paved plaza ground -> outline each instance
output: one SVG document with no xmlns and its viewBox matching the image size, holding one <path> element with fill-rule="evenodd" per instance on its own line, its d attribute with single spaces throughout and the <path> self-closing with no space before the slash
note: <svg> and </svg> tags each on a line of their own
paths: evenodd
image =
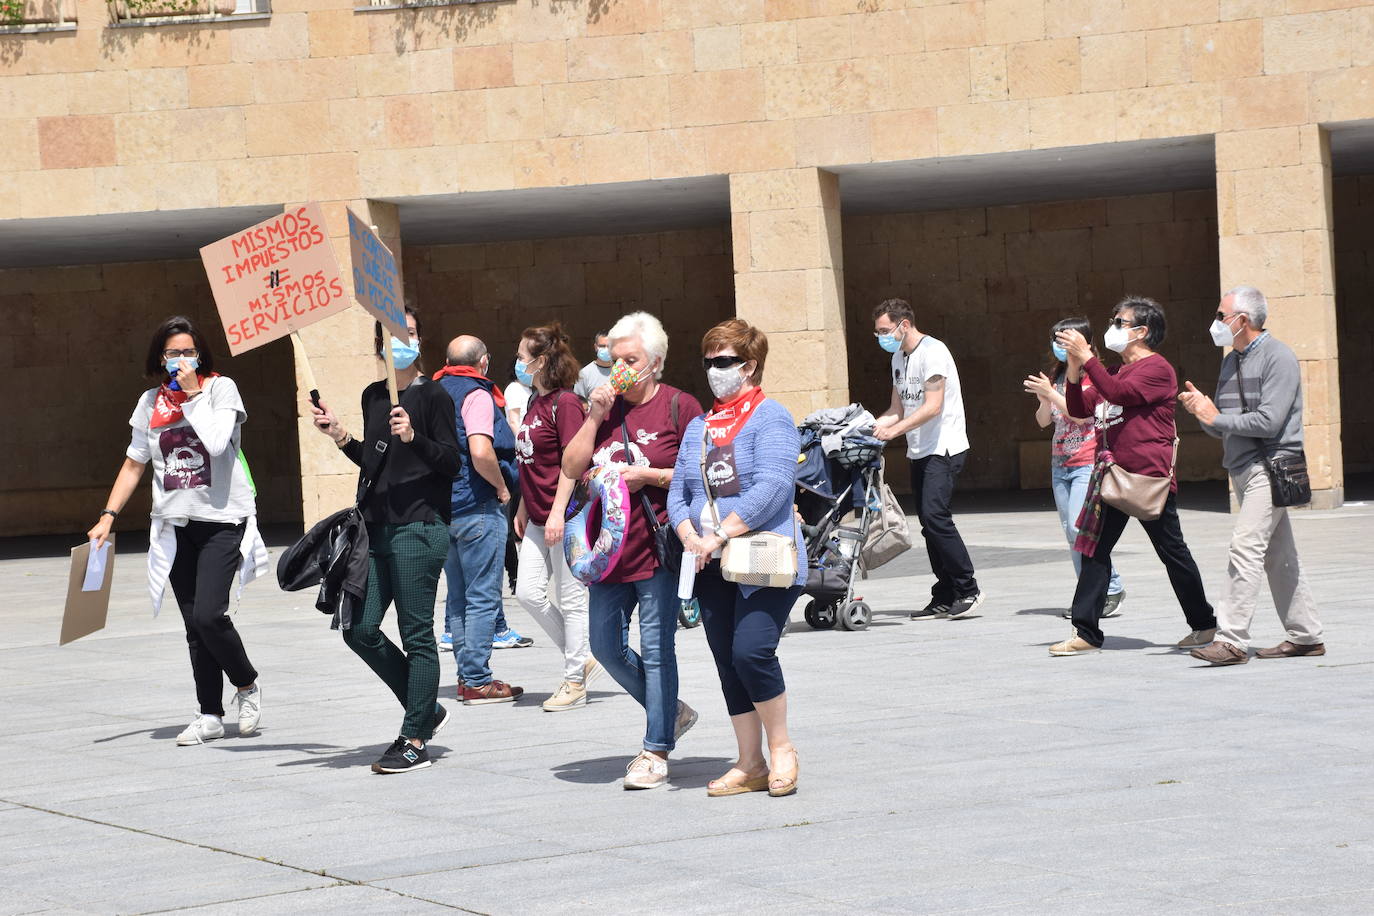
<svg viewBox="0 0 1374 916">
<path fill-rule="evenodd" d="M 174 607 L 152 620 L 145 597 L 142 555 L 131 536 L 118 558 L 115 601 L 107 629 L 61 649 L 56 643 L 68 565 L 60 543 L 10 543 L 0 577 L 0 913 L 427 913 L 450 909 L 487 913 L 879 912 L 1168 913 L 1212 910 L 1252 913 L 1374 913 L 1374 563 L 1374 506 L 1294 514 L 1300 548 L 1327 627 L 1328 655 L 1212 670 L 1170 648 L 1187 630 L 1144 534 L 1133 525 L 1117 554 L 1129 596 L 1100 656 L 1051 659 L 1045 647 L 1065 636 L 1073 575 L 1046 492 L 1012 499 L 964 498 L 959 519 L 988 599 L 977 620 L 909 622 L 907 612 L 925 603 L 929 580 L 915 551 L 863 586 L 878 615 L 868 632 L 811 631 L 797 609 L 781 651 L 802 767 L 797 796 L 707 799 L 704 785 L 728 766 L 734 743 L 701 629 L 678 632 L 683 697 L 703 714 L 673 756 L 670 789 L 625 793 L 619 781 L 644 729 L 640 708 L 605 677 L 586 709 L 555 716 L 540 711 L 562 668 L 549 640 L 509 601 L 512 624 L 537 638 L 534 648 L 494 653 L 496 675 L 528 690 L 519 704 L 464 708 L 453 702 L 453 661 L 445 657 L 441 694 L 456 718 L 433 743 L 437 764 L 415 775 L 376 777 L 367 767 L 397 732 L 400 708 L 301 594 L 283 594 L 268 580 L 249 585 L 236 616 L 265 692 L 261 735 L 182 749 L 172 741 L 196 710 L 180 622 Z M 1196 487 L 1182 525 L 1215 600 L 1222 581 L 1230 520 L 1218 492 Z M 1257 646 L 1277 643 L 1283 636 L 1266 594 L 1254 630 Z"/>
</svg>

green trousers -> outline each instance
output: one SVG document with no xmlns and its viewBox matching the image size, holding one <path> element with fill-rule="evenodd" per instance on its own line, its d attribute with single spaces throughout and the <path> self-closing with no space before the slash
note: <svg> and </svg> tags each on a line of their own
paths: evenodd
<svg viewBox="0 0 1374 916">
<path fill-rule="evenodd" d="M 439 576 L 448 552 L 448 527 L 441 522 L 418 522 L 401 525 L 367 525 L 370 542 L 368 590 L 361 616 L 343 633 L 344 641 L 389 687 L 405 709 L 400 736 L 427 741 L 432 735 L 433 724 L 440 712 L 437 702 L 440 669 L 434 631 L 434 610 Z M 380 629 L 388 607 L 394 603 L 402 647 L 398 648 Z"/>
</svg>

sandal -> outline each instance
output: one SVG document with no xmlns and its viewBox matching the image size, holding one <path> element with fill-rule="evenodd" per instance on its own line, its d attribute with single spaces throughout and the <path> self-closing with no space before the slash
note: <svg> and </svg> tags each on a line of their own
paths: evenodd
<svg viewBox="0 0 1374 916">
<path fill-rule="evenodd" d="M 795 748 L 788 748 L 793 758 L 793 766 L 790 772 L 771 770 L 769 774 L 768 791 L 771 797 L 782 797 L 794 794 L 797 790 L 799 775 L 799 756 Z"/>
<path fill-rule="evenodd" d="M 707 797 L 725 797 L 754 792 L 765 791 L 769 789 L 769 774 L 751 776 L 735 766 L 723 776 L 708 783 L 707 788 Z M 729 774 L 738 772 L 746 777 L 743 781 L 728 781 Z"/>
</svg>

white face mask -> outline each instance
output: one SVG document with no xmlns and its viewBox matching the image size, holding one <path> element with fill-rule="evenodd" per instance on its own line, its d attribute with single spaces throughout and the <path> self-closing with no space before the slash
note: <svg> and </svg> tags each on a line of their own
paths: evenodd
<svg viewBox="0 0 1374 916">
<path fill-rule="evenodd" d="M 1104 337 L 1104 343 L 1107 348 L 1118 353 L 1123 352 L 1131 342 L 1130 328 L 1120 327 L 1113 325 L 1106 330 Z"/>
<path fill-rule="evenodd" d="M 1234 344 L 1235 333 L 1228 323 L 1216 318 L 1209 328 L 1210 335 L 1214 344 L 1219 347 L 1225 347 Z"/>
<path fill-rule="evenodd" d="M 708 383 L 716 400 L 724 401 L 736 394 L 743 386 L 745 382 L 745 377 L 740 366 L 733 366 L 723 369 L 719 369 L 712 367 L 707 369 Z"/>
</svg>

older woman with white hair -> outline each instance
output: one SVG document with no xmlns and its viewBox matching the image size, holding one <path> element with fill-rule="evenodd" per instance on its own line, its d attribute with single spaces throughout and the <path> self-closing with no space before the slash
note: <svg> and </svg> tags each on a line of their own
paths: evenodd
<svg viewBox="0 0 1374 916">
<path fill-rule="evenodd" d="M 564 451 L 563 473 L 578 480 L 592 467 L 617 465 L 631 494 L 621 551 L 589 590 L 589 635 L 592 654 L 627 692 L 646 709 L 647 725 L 642 750 L 628 766 L 624 784 L 625 789 L 650 789 L 666 784 L 668 777 L 667 757 L 676 742 L 698 720 L 695 710 L 678 700 L 678 677 L 674 643 L 677 625 L 676 572 L 661 564 L 655 545 L 655 529 L 667 525 L 666 501 L 680 444 L 688 423 L 704 412 L 694 396 L 660 382 L 668 346 L 668 338 L 657 317 L 638 311 L 621 318 L 608 333 L 613 363 L 609 381 L 591 391 L 588 418 Z M 629 646 L 629 624 L 637 604 L 639 611 L 639 652 Z"/>
</svg>

